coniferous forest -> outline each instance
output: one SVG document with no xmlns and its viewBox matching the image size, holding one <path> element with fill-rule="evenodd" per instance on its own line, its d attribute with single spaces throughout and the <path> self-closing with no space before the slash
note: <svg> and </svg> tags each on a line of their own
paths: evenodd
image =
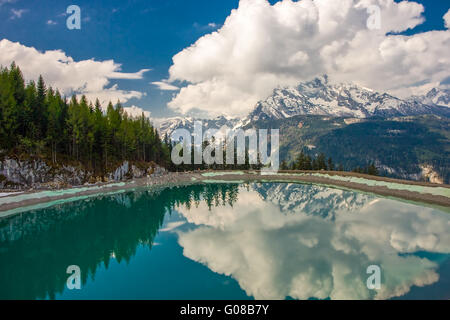
<svg viewBox="0 0 450 320">
<path fill-rule="evenodd" d="M 63 163 L 76 161 L 95 173 L 104 174 L 120 162 L 125 160 L 134 161 L 153 162 L 166 167 L 169 162 L 169 148 L 161 139 L 149 119 L 143 115 L 137 118 L 131 117 L 125 112 L 120 102 L 114 105 L 110 102 L 104 112 L 98 99 L 93 104 L 84 96 L 63 97 L 56 88 L 47 87 L 41 75 L 37 82 L 31 81 L 26 84 L 19 66 L 12 63 L 10 67 L 0 67 L 0 150 L 3 155 L 38 157 L 46 159 L 55 165 Z"/>
</svg>

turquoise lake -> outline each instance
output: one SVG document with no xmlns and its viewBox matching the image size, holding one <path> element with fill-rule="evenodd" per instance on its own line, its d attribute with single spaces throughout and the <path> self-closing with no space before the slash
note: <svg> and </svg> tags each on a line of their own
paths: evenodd
<svg viewBox="0 0 450 320">
<path fill-rule="evenodd" d="M 450 299 L 450 214 L 441 210 L 361 193 L 313 185 L 278 183 L 223 184 L 213 183 L 170 188 L 155 192 L 146 189 L 97 197 L 60 204 L 44 209 L 26 211 L 0 220 L 0 299 Z M 81 272 L 81 289 L 69 290 L 67 267 L 77 265 Z M 381 281 L 380 289 L 368 289 L 368 266 L 379 266 Z"/>
</svg>

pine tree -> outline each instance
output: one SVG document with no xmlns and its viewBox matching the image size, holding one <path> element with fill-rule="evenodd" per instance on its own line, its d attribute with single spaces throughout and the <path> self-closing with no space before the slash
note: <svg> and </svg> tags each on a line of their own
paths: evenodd
<svg viewBox="0 0 450 320">
<path fill-rule="evenodd" d="M 368 166 L 367 173 L 370 175 L 378 176 L 379 175 L 379 171 L 378 170 L 374 163 L 372 163 Z"/>
<path fill-rule="evenodd" d="M 37 126 L 37 139 L 44 139 L 46 132 L 46 120 L 47 118 L 46 113 L 47 109 L 46 104 L 46 86 L 42 75 L 40 75 L 38 80 L 37 89 L 36 108 L 35 106 L 34 118 L 36 122 Z"/>
<path fill-rule="evenodd" d="M 36 115 L 37 95 L 37 90 L 35 82 L 31 81 L 27 86 L 25 90 L 25 95 L 24 108 L 22 120 L 23 132 L 23 136 L 31 140 L 37 138 L 39 135 L 39 128 L 38 128 L 35 116 Z"/>
<path fill-rule="evenodd" d="M 47 126 L 46 142 L 50 145 L 51 149 L 52 162 L 55 163 L 57 162 L 57 148 L 63 136 L 62 119 L 63 108 L 62 104 L 62 100 L 58 92 L 56 95 L 50 88 L 47 93 L 47 105 L 48 107 L 47 111 L 48 117 L 47 122 Z"/>
<path fill-rule="evenodd" d="M 311 157 L 308 154 L 305 159 L 305 165 L 304 170 L 313 170 L 313 166 Z"/>
<path fill-rule="evenodd" d="M 1 136 L 2 140 L 1 143 L 3 148 L 10 149 L 16 146 L 17 140 L 17 133 L 19 126 L 19 108 L 16 101 L 15 96 L 15 89 L 9 70 L 6 68 L 2 70 L 0 78 L 0 116 L 1 114 L 0 123 Z M 13 64 L 12 67 L 16 67 Z"/>
<path fill-rule="evenodd" d="M 329 157 L 328 162 L 328 170 L 330 171 L 334 171 L 335 167 L 334 169 L 334 164 L 331 157 Z"/>
<path fill-rule="evenodd" d="M 327 170 L 326 159 L 325 155 L 322 153 L 318 155 L 317 162 L 317 169 L 315 170 Z"/>
</svg>

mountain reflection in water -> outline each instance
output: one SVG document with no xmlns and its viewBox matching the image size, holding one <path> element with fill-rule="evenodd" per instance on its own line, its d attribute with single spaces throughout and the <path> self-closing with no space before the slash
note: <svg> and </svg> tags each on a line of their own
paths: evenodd
<svg viewBox="0 0 450 320">
<path fill-rule="evenodd" d="M 149 271 L 149 261 L 158 266 L 159 277 L 165 277 L 168 290 L 162 297 L 184 298 L 200 297 L 207 298 L 221 297 L 219 291 L 225 288 L 225 283 L 235 281 L 238 285 L 227 289 L 231 297 L 241 298 L 247 296 L 259 299 L 284 299 L 288 297 L 296 299 L 385 299 L 403 296 L 433 287 L 433 298 L 448 299 L 450 290 L 448 285 L 450 242 L 450 215 L 438 210 L 354 192 L 311 185 L 272 183 L 250 184 L 217 184 L 197 185 L 167 189 L 158 192 L 140 191 L 99 197 L 24 213 L 0 220 L 0 299 L 25 299 L 68 298 L 66 266 L 77 264 L 82 271 L 82 282 L 87 288 L 82 298 L 100 299 L 98 286 L 108 286 L 109 291 L 120 290 L 119 298 L 158 298 L 158 288 L 151 288 L 151 281 L 140 289 L 122 282 L 119 289 L 114 283 L 100 284 L 99 277 L 107 276 L 112 262 L 124 266 L 121 272 L 115 272 L 115 277 L 129 277 L 127 270 L 139 266 L 142 271 L 134 276 L 144 279 L 153 279 Z M 157 244 L 162 255 L 178 255 L 176 268 L 185 279 L 196 278 L 187 288 L 183 280 L 171 281 L 169 259 L 152 259 Z M 381 266 L 382 282 L 380 290 L 369 290 L 365 284 L 369 275 L 365 272 L 370 265 Z M 202 292 L 194 283 L 217 282 L 208 294 Z M 186 296 L 174 295 L 182 286 Z M 171 235 L 177 248 L 170 246 Z"/>
</svg>

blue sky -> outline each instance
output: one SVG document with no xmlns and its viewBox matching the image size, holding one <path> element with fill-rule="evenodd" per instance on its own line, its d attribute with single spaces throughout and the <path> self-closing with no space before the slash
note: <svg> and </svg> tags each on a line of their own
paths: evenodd
<svg viewBox="0 0 450 320">
<path fill-rule="evenodd" d="M 152 112 L 154 117 L 166 117 L 175 114 L 165 106 L 175 93 L 160 90 L 149 82 L 157 81 L 168 78 L 168 70 L 172 63 L 172 57 L 204 35 L 212 32 L 220 27 L 232 10 L 238 7 L 238 0 L 199 0 L 191 1 L 173 0 L 91 1 L 79 0 L 75 1 L 49 0 L 0 0 L 0 39 L 7 39 L 41 51 L 59 49 L 77 61 L 94 58 L 101 61 L 112 59 L 117 63 L 122 64 L 122 72 L 136 72 L 142 69 L 153 69 L 145 73 L 143 78 L 138 80 L 112 80 L 111 84 L 117 83 L 121 89 L 141 91 L 147 93 L 143 98 L 127 100 L 126 105 L 136 105 Z M 417 0 L 425 6 L 425 23 L 403 33 L 408 35 L 431 30 L 444 30 L 443 15 L 449 10 L 449 0 Z M 81 8 L 82 26 L 81 30 L 67 30 L 66 25 L 67 17 L 63 15 L 70 4 L 76 4 Z"/>
<path fill-rule="evenodd" d="M 238 0 L 205 0 L 185 1 L 177 0 L 89 1 L 34 0 L 20 1 L 9 4 L 4 4 L 0 10 L 0 37 L 42 50 L 61 49 L 76 60 L 91 59 L 102 60 L 113 59 L 122 65 L 122 69 L 127 72 L 134 72 L 144 68 L 152 68 L 141 80 L 135 81 L 117 80 L 121 88 L 146 91 L 147 95 L 139 100 L 130 100 L 127 104 L 136 104 L 150 111 L 156 116 L 168 116 L 171 112 L 164 107 L 172 93 L 159 90 L 148 83 L 167 77 L 167 73 L 172 61 L 172 56 L 194 42 L 203 35 L 213 30 L 209 23 L 222 24 L 232 9 L 238 6 Z M 81 30 L 67 30 L 66 25 L 67 17 L 62 15 L 70 4 L 76 4 L 81 8 L 82 26 Z M 20 19 L 10 19 L 11 15 L 10 8 L 15 10 L 26 9 Z M 56 21 L 57 25 L 47 25 L 48 20 Z"/>
</svg>

